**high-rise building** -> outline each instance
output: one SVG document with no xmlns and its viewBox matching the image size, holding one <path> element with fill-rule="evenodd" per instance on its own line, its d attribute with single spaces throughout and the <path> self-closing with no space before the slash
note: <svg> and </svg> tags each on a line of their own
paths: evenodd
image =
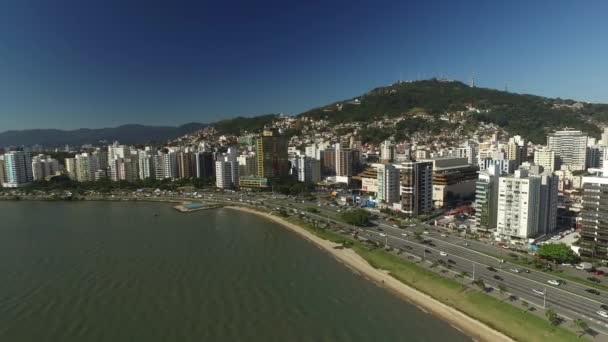
<svg viewBox="0 0 608 342">
<path fill-rule="evenodd" d="M 608 259 L 608 165 L 605 165 L 601 174 L 583 177 L 583 207 L 580 215 L 582 228 L 579 243 L 579 254 L 584 257 L 589 257 L 603 259 Z"/>
<path fill-rule="evenodd" d="M 118 157 L 111 161 L 110 165 L 111 173 L 111 177 L 113 181 L 122 181 L 133 182 L 139 178 L 138 166 L 138 162 L 132 159 L 128 158 L 122 158 Z"/>
<path fill-rule="evenodd" d="M 261 178 L 268 178 L 285 177 L 289 175 L 288 146 L 288 139 L 286 136 L 279 134 L 277 130 L 272 129 L 265 127 L 263 132 L 257 139 L 256 143 L 257 169 L 257 176 Z"/>
<path fill-rule="evenodd" d="M 479 146 L 480 145 L 476 143 L 471 141 L 467 141 L 466 143 L 459 147 L 456 151 L 456 156 L 460 158 L 467 158 L 467 162 L 472 165 L 477 165 L 477 157 Z"/>
<path fill-rule="evenodd" d="M 401 211 L 407 214 L 414 216 L 428 213 L 432 211 L 432 186 L 433 164 L 430 162 L 406 162 L 395 166 L 400 170 Z"/>
<path fill-rule="evenodd" d="M 508 240 L 513 239 L 524 239 L 552 232 L 556 229 L 557 206 L 557 177 L 551 173 L 541 173 L 538 166 L 532 167 L 523 167 L 516 171 L 513 176 L 503 176 L 499 179 L 497 231 L 500 237 Z"/>
<path fill-rule="evenodd" d="M 0 185 L 1 185 L 7 182 L 6 177 L 6 165 L 4 157 L 4 155 L 0 155 Z"/>
<path fill-rule="evenodd" d="M 499 165 L 495 165 L 478 172 L 479 176 L 476 185 L 476 194 L 474 206 L 475 210 L 475 229 L 486 231 L 491 230 L 496 228 L 497 222 L 498 188 L 499 184 L 498 182 L 501 171 Z"/>
<path fill-rule="evenodd" d="M 48 177 L 53 176 L 59 171 L 59 164 L 57 160 L 45 155 L 42 154 L 32 157 L 32 172 L 34 181 L 39 181 L 44 180 Z"/>
<path fill-rule="evenodd" d="M 117 158 L 129 158 L 131 154 L 130 148 L 129 147 L 125 145 L 121 145 L 117 142 L 114 142 L 112 145 L 108 146 L 108 165 L 113 160 Z"/>
<path fill-rule="evenodd" d="M 603 168 L 603 162 L 606 156 L 606 149 L 607 147 L 603 145 L 598 145 L 592 144 L 587 146 L 586 168 Z"/>
<path fill-rule="evenodd" d="M 239 175 L 243 177 L 253 176 L 257 176 L 257 156 L 254 154 L 245 154 L 237 156 L 237 160 L 239 164 Z"/>
<path fill-rule="evenodd" d="M 76 159 L 74 158 L 65 158 L 65 170 L 67 173 L 68 177 L 72 180 L 77 180 L 76 163 Z"/>
<path fill-rule="evenodd" d="M 492 168 L 496 165 L 498 165 L 501 173 L 508 174 L 513 174 L 516 168 L 515 165 L 516 161 L 502 158 L 497 159 L 493 158 L 483 158 L 478 161 L 480 170 L 484 170 L 488 168 Z"/>
<path fill-rule="evenodd" d="M 239 169 L 237 161 L 228 161 L 226 159 L 220 160 L 215 163 L 216 167 L 215 171 L 216 177 L 216 187 L 223 189 L 228 189 L 235 188 L 239 186 Z"/>
<path fill-rule="evenodd" d="M 515 161 L 515 166 L 518 167 L 527 160 L 527 142 L 521 136 L 517 135 L 511 138 L 510 138 L 506 146 L 505 153 L 506 151 L 506 159 Z"/>
<path fill-rule="evenodd" d="M 83 153 L 75 155 L 75 162 L 76 180 L 80 182 L 88 182 L 95 181 L 95 172 L 99 169 L 98 166 L 97 159 L 92 155 L 88 153 Z"/>
<path fill-rule="evenodd" d="M 212 152 L 195 152 L 195 156 L 196 178 L 210 178 L 214 176 L 215 166 L 214 156 Z"/>
<path fill-rule="evenodd" d="M 396 154 L 395 144 L 393 140 L 387 139 L 381 144 L 380 159 L 380 163 L 390 163 L 395 161 L 395 152 Z"/>
<path fill-rule="evenodd" d="M 608 127 L 604 127 L 603 133 L 601 134 L 601 138 L 600 143 L 601 145 L 606 146 L 608 147 Z"/>
<path fill-rule="evenodd" d="M 154 157 L 149 151 L 140 151 L 138 161 L 139 179 L 143 180 L 148 179 L 155 179 L 156 175 Z"/>
<path fill-rule="evenodd" d="M 318 183 L 321 179 L 321 174 L 320 161 L 314 158 L 309 157 L 305 155 L 300 155 L 296 157 L 296 165 L 298 180 L 302 182 L 311 183 Z"/>
<path fill-rule="evenodd" d="M 32 164 L 30 153 L 22 151 L 10 151 L 4 155 L 5 173 L 6 182 L 2 186 L 9 188 L 15 188 L 25 186 L 33 181 Z"/>
<path fill-rule="evenodd" d="M 354 155 L 352 149 L 342 148 L 340 143 L 335 144 L 335 175 L 339 177 L 349 177 L 353 175 L 353 171 Z"/>
<path fill-rule="evenodd" d="M 185 179 L 192 178 L 196 174 L 195 163 L 194 155 L 190 152 L 179 151 L 177 154 L 178 178 Z"/>
<path fill-rule="evenodd" d="M 585 170 L 586 165 L 587 145 L 587 135 L 581 131 L 566 129 L 568 130 L 557 131 L 548 135 L 547 140 L 548 149 L 554 151 L 559 160 L 562 167 L 566 167 L 570 170 L 574 171 L 579 170 Z"/>
<path fill-rule="evenodd" d="M 326 149 L 320 151 L 321 163 L 321 172 L 322 176 L 334 176 L 336 171 L 336 157 L 335 149 Z"/>
<path fill-rule="evenodd" d="M 557 158 L 555 152 L 550 150 L 546 148 L 534 151 L 534 164 L 541 166 L 545 171 L 549 172 L 553 172 L 560 168 L 557 162 Z"/>
<path fill-rule="evenodd" d="M 399 202 L 400 198 L 400 171 L 394 165 L 390 164 L 378 164 L 377 169 L 378 200 L 379 201 L 386 203 L 390 205 L 391 204 Z"/>
</svg>

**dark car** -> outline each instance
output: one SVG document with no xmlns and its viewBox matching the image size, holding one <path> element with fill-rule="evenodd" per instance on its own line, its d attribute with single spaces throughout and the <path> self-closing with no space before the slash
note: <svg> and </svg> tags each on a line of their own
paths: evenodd
<svg viewBox="0 0 608 342">
<path fill-rule="evenodd" d="M 379 227 L 377 227 L 377 230 L 382 231 L 383 231 L 383 229 Z"/>
<path fill-rule="evenodd" d="M 608 305 L 603 304 L 599 307 L 604 310 L 608 310 Z"/>
<path fill-rule="evenodd" d="M 456 264 L 456 262 L 454 260 L 450 259 L 448 259 L 448 263 L 452 264 Z"/>
<path fill-rule="evenodd" d="M 598 283 L 600 283 L 600 280 L 598 278 L 594 277 L 588 277 L 587 279 L 590 281 Z"/>
<path fill-rule="evenodd" d="M 599 295 L 600 295 L 600 292 L 598 290 L 594 289 L 586 289 L 585 291 L 592 294 Z"/>
<path fill-rule="evenodd" d="M 488 265 L 487 270 L 494 272 L 498 272 L 497 271 L 494 267 L 490 266 L 489 267 Z"/>
<path fill-rule="evenodd" d="M 431 251 L 427 249 L 425 249 L 425 251 L 427 254 L 431 254 Z"/>
<path fill-rule="evenodd" d="M 497 280 L 502 281 L 503 279 L 503 278 L 497 275 L 494 275 L 493 278 Z"/>
</svg>

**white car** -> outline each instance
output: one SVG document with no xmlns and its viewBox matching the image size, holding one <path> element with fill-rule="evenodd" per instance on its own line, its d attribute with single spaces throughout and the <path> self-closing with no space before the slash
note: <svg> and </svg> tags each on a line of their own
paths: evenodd
<svg viewBox="0 0 608 342">
<path fill-rule="evenodd" d="M 515 273 L 520 273 L 520 270 L 516 268 L 512 268 L 511 271 Z"/>
<path fill-rule="evenodd" d="M 427 231 L 423 231 L 423 234 L 427 235 L 430 233 Z"/>
<path fill-rule="evenodd" d="M 445 237 L 444 238 L 448 236 L 445 234 L 441 234 L 441 237 Z"/>
<path fill-rule="evenodd" d="M 391 225 L 395 228 L 399 228 L 398 225 L 395 224 Z"/>
<path fill-rule="evenodd" d="M 385 237 L 388 235 L 384 233 L 379 233 L 380 236 Z"/>
<path fill-rule="evenodd" d="M 532 289 L 533 293 L 541 296 L 544 296 L 544 292 L 540 290 L 534 289 Z"/>
<path fill-rule="evenodd" d="M 584 270 L 585 268 L 585 266 L 583 265 L 578 265 L 577 264 L 576 269 L 580 270 Z"/>
<path fill-rule="evenodd" d="M 596 312 L 598 313 L 597 314 L 602 317 L 604 318 L 608 318 L 608 312 L 601 310 Z"/>
<path fill-rule="evenodd" d="M 440 254 L 440 255 L 444 257 L 448 255 L 446 252 L 441 251 Z"/>
<path fill-rule="evenodd" d="M 409 234 L 403 233 L 401 233 L 402 236 L 407 237 L 408 235 Z"/>
<path fill-rule="evenodd" d="M 547 283 L 548 283 L 555 286 L 558 286 L 562 283 L 558 280 L 548 280 Z"/>
</svg>

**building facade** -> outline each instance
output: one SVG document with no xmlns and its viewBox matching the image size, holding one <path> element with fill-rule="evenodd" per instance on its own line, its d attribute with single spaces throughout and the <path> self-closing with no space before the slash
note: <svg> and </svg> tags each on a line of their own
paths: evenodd
<svg viewBox="0 0 608 342">
<path fill-rule="evenodd" d="M 585 170 L 586 165 L 587 143 L 588 138 L 586 134 L 580 131 L 574 130 L 564 130 L 562 131 L 557 131 L 548 135 L 547 140 L 547 145 L 549 150 L 554 151 L 562 166 L 574 171 L 579 170 Z"/>
</svg>

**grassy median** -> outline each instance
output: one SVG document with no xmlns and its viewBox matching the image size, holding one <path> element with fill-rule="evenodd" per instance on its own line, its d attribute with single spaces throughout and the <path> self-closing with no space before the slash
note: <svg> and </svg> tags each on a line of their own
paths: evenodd
<svg viewBox="0 0 608 342">
<path fill-rule="evenodd" d="M 462 284 L 456 280 L 444 277 L 421 266 L 378 248 L 370 248 L 355 240 L 333 231 L 318 229 L 294 217 L 287 219 L 301 226 L 323 239 L 338 243 L 346 241 L 352 244 L 352 248 L 375 268 L 389 271 L 392 276 L 404 283 L 476 319 L 518 341 L 572 341 L 577 339 L 577 335 L 565 328 L 552 326 L 544 319 L 491 296 L 475 290 L 466 291 Z"/>
</svg>

